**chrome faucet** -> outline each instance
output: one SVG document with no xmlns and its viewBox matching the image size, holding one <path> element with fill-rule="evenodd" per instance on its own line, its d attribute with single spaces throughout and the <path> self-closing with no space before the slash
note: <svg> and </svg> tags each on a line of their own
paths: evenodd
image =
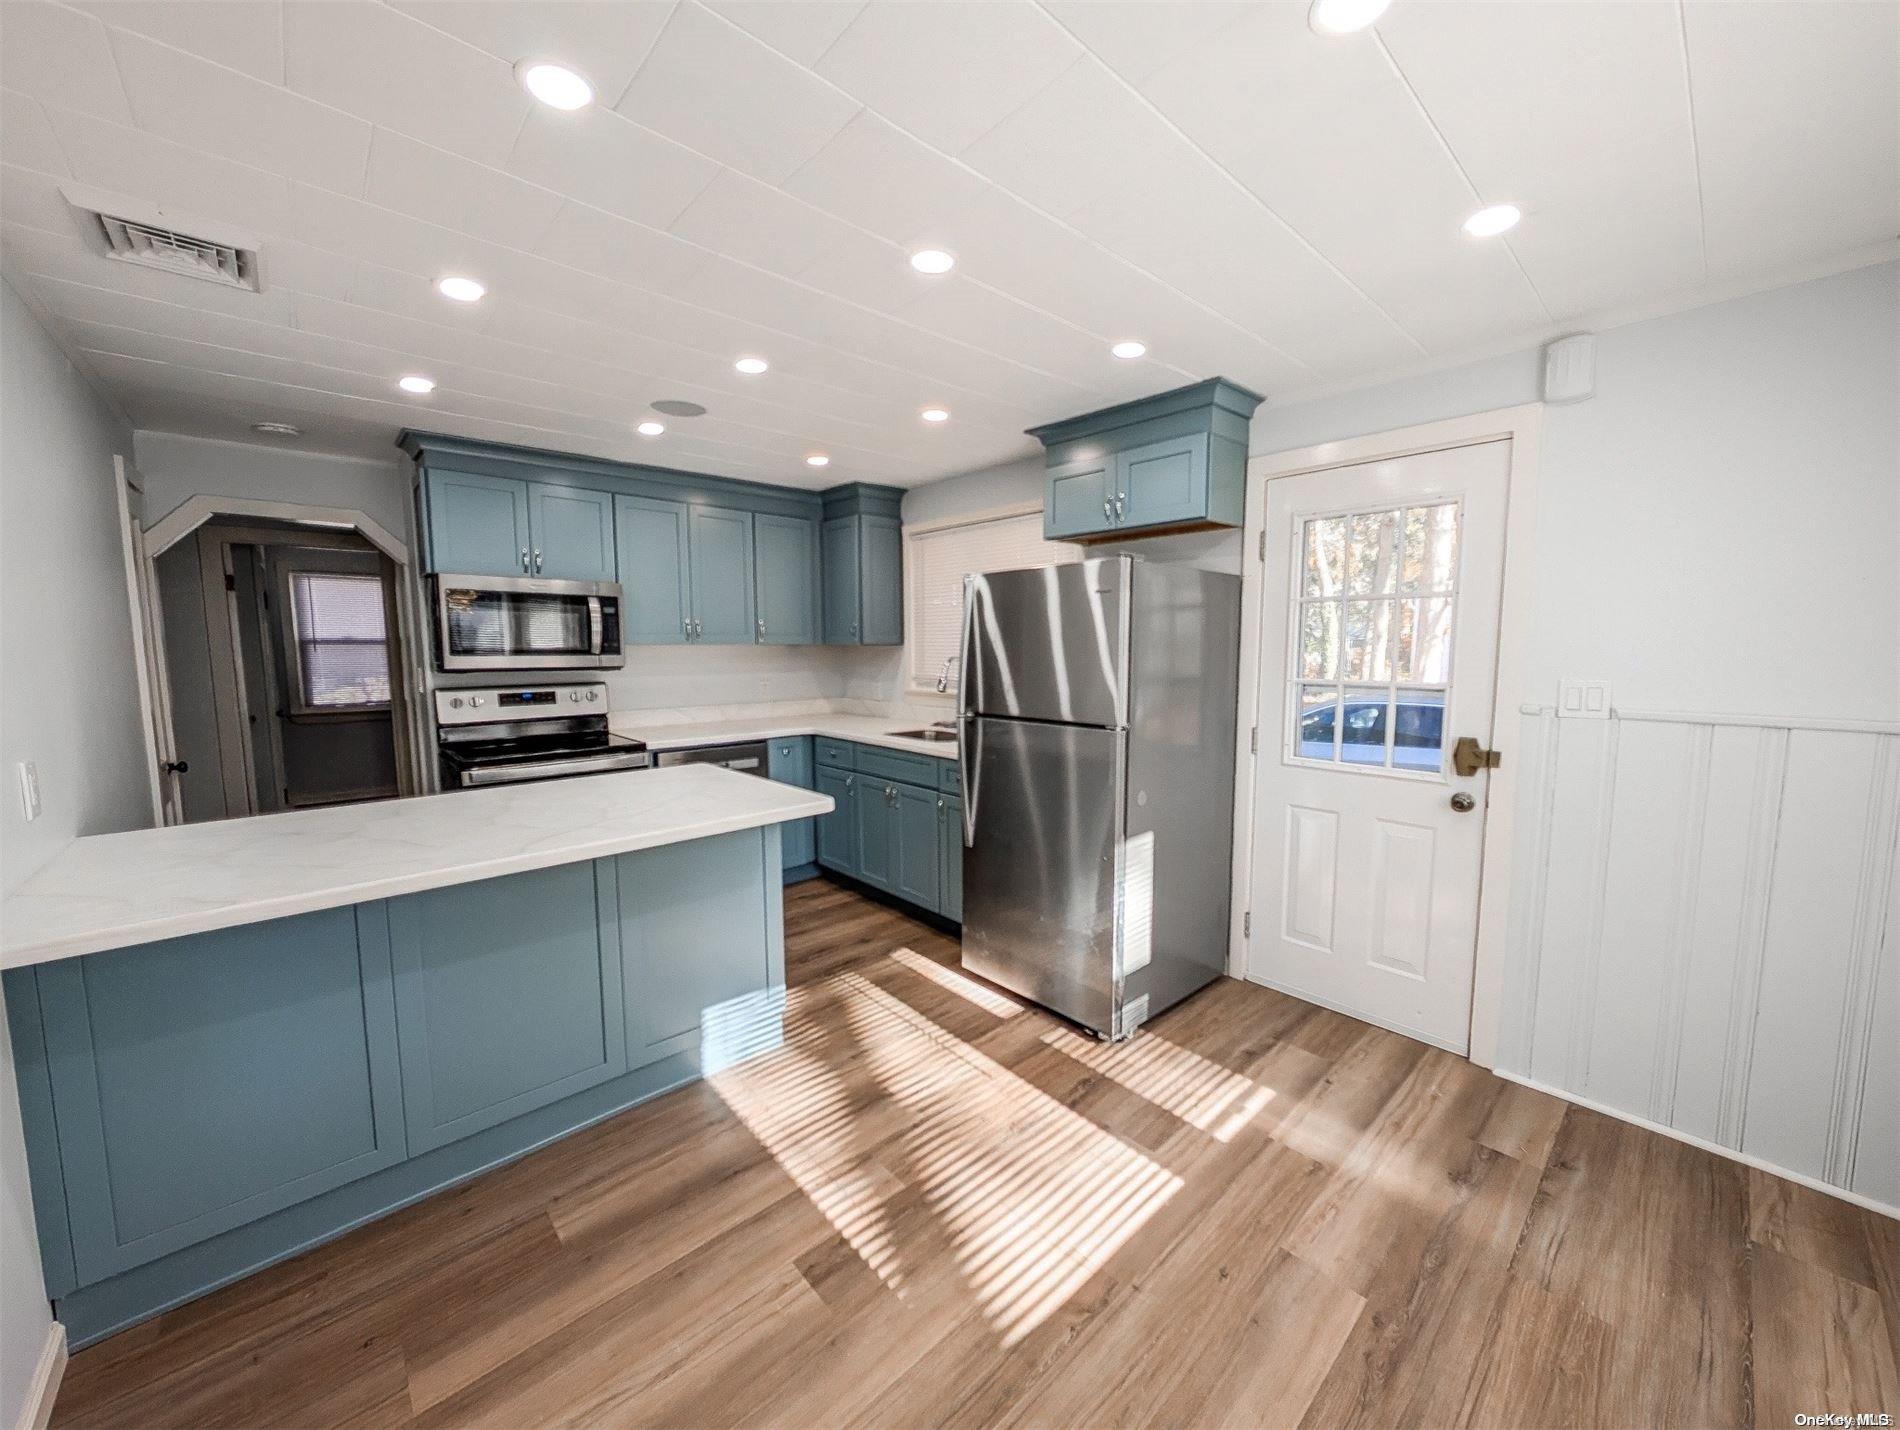
<svg viewBox="0 0 1900 1430">
<path fill-rule="evenodd" d="M 955 664 L 960 664 L 960 656 L 954 656 L 945 657 L 934 685 L 939 694 L 948 693 L 949 688 L 951 667 Z"/>
</svg>

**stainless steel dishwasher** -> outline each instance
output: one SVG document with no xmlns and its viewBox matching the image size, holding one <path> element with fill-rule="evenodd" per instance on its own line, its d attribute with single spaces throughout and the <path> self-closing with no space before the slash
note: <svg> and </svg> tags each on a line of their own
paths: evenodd
<svg viewBox="0 0 1900 1430">
<path fill-rule="evenodd" d="M 654 757 L 654 763 L 661 768 L 685 764 L 706 763 L 764 777 L 768 775 L 768 749 L 765 741 L 684 748 L 658 752 Z"/>
</svg>

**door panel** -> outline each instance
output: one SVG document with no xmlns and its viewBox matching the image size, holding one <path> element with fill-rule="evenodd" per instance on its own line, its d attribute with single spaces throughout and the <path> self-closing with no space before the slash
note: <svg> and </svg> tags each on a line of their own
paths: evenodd
<svg viewBox="0 0 1900 1430">
<path fill-rule="evenodd" d="M 939 846 L 940 868 L 939 911 L 954 922 L 962 920 L 963 847 L 962 800 L 954 795 L 942 795 L 939 801 Z"/>
<path fill-rule="evenodd" d="M 860 520 L 862 643 L 874 645 L 901 645 L 903 640 L 901 553 L 901 525 L 895 518 L 863 515 Z"/>
<path fill-rule="evenodd" d="M 1448 752 L 1459 734 L 1490 743 L 1510 443 L 1474 445 L 1277 480 L 1269 484 L 1266 515 L 1268 574 L 1262 617 L 1260 712 L 1249 977 L 1460 1053 L 1467 1049 L 1488 774 L 1457 776 Z M 1468 813 L 1450 804 L 1459 794 L 1472 797 Z"/>
<path fill-rule="evenodd" d="M 935 791 L 901 784 L 895 785 L 896 801 L 893 807 L 894 854 L 893 859 L 893 892 L 927 909 L 937 910 L 940 902 L 940 874 L 938 796 Z"/>
<path fill-rule="evenodd" d="M 752 514 L 715 508 L 698 508 L 690 511 L 690 579 L 695 639 L 705 643 L 754 645 L 753 553 Z"/>
<path fill-rule="evenodd" d="M 859 517 L 840 517 L 824 522 L 822 528 L 823 635 L 826 644 L 860 644 L 860 622 Z"/>
<path fill-rule="evenodd" d="M 672 644 L 686 642 L 690 607 L 689 568 L 689 531 L 686 504 L 625 495 L 614 498 L 614 521 L 618 580 L 624 592 L 623 627 L 627 644 Z"/>
<path fill-rule="evenodd" d="M 1045 503 L 1044 536 L 1049 539 L 1101 533 L 1113 529 L 1112 488 L 1113 456 L 1069 464 L 1051 470 L 1048 476 Z"/>
<path fill-rule="evenodd" d="M 534 574 L 554 579 L 613 581 L 616 563 L 612 496 L 607 493 L 560 486 L 534 484 L 529 487 L 530 528 L 535 556 Z"/>
<path fill-rule="evenodd" d="M 964 722 L 966 783 L 963 795 L 973 833 L 963 853 L 963 964 L 974 972 L 1093 1028 L 1111 1027 L 1118 952 L 1117 867 L 1124 829 L 1121 793 L 1127 751 L 1123 731 L 979 717 Z"/>
<path fill-rule="evenodd" d="M 756 639 L 765 644 L 812 644 L 817 642 L 816 523 L 807 519 L 755 513 L 753 519 L 756 601 Z"/>
<path fill-rule="evenodd" d="M 619 951 L 611 890 L 599 889 L 597 864 L 583 862 L 410 895 L 389 902 L 389 918 L 403 1065 L 403 1093 L 412 1155 L 451 1142 L 609 1079 L 627 1069 Z"/>
<path fill-rule="evenodd" d="M 772 739 L 768 747 L 768 772 L 772 780 L 812 789 L 812 738 L 807 736 Z M 808 818 L 781 824 L 782 867 L 789 869 L 811 864 L 815 857 L 815 821 Z"/>
<path fill-rule="evenodd" d="M 858 871 L 857 842 L 857 819 L 854 803 L 856 792 L 856 775 L 820 765 L 815 781 L 818 792 L 830 796 L 836 805 L 830 813 L 817 817 L 817 859 L 823 866 L 854 877 Z"/>
<path fill-rule="evenodd" d="M 1119 524 L 1127 528 L 1204 520 L 1207 514 L 1207 434 L 1201 433 L 1133 448 L 1118 454 L 1115 459 L 1117 495 L 1122 499 Z"/>
<path fill-rule="evenodd" d="M 532 550 L 527 484 L 519 480 L 433 469 L 427 474 L 430 570 L 438 573 L 522 576 L 528 572 Z"/>
<path fill-rule="evenodd" d="M 1127 604 L 1130 563 L 1127 557 L 1110 557 L 1054 566 L 970 576 L 967 589 L 970 613 L 962 662 L 961 703 L 965 712 L 1100 726 L 1126 724 L 1125 680 L 1128 647 Z"/>
<path fill-rule="evenodd" d="M 860 777 L 854 790 L 855 836 L 859 879 L 888 892 L 894 890 L 895 860 L 895 786 L 885 781 L 869 781 Z"/>
</svg>

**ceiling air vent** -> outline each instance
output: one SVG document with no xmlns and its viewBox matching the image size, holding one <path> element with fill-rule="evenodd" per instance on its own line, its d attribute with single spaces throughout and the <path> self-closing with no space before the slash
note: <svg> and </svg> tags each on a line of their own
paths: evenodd
<svg viewBox="0 0 1900 1430">
<path fill-rule="evenodd" d="M 229 232 L 214 222 L 204 222 L 141 200 L 74 187 L 63 190 L 66 200 L 96 224 L 107 254 L 124 262 L 254 292 L 262 290 L 259 254 L 255 240 Z"/>
</svg>

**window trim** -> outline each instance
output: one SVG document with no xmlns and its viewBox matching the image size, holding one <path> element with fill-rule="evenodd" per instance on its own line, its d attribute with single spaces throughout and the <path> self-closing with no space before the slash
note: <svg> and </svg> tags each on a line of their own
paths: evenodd
<svg viewBox="0 0 1900 1430">
<path fill-rule="evenodd" d="M 913 653 L 918 639 L 917 620 L 922 607 L 914 584 L 922 567 L 915 558 L 914 539 L 950 529 L 1043 515 L 1044 503 L 1037 499 L 914 523 L 907 522 L 902 525 L 904 585 L 904 636 L 900 693 L 906 698 L 954 706 L 958 697 L 955 677 L 948 692 L 938 692 L 933 679 L 920 682 L 913 672 Z"/>
<path fill-rule="evenodd" d="M 281 610 L 277 624 L 283 643 L 289 689 L 285 693 L 285 711 L 291 718 L 316 721 L 373 718 L 393 714 L 393 700 L 346 705 L 315 705 L 308 702 L 296 615 L 295 581 L 298 575 L 333 576 L 376 581 L 382 601 L 385 632 L 383 640 L 393 696 L 396 675 L 394 667 L 394 641 L 390 621 L 390 593 L 386 572 L 338 571 L 320 560 L 314 551 L 311 557 L 286 557 L 279 561 L 280 579 L 277 592 Z"/>
</svg>

